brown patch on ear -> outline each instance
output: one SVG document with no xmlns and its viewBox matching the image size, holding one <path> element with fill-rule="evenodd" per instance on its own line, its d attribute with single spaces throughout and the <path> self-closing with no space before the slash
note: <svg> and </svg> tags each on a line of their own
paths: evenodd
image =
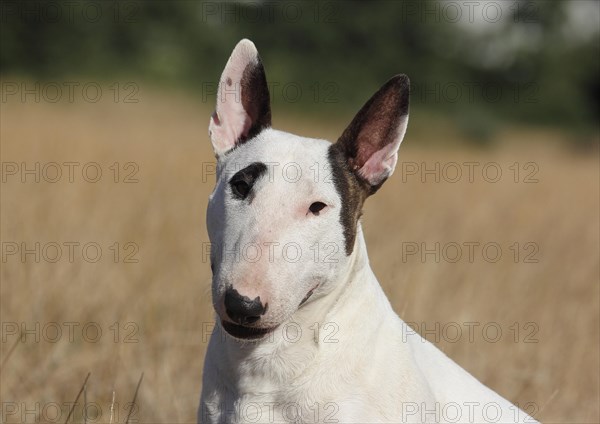
<svg viewBox="0 0 600 424">
<path fill-rule="evenodd" d="M 409 78 L 405 75 L 396 75 L 380 88 L 367 102 L 360 110 L 338 140 L 336 144 L 346 157 L 350 168 L 357 177 L 362 180 L 358 173 L 358 171 L 374 153 L 380 150 L 388 144 L 395 141 L 398 128 L 401 122 L 401 117 L 408 114 L 409 102 Z M 382 182 L 375 186 L 368 185 L 368 194 L 372 194 L 381 186 Z"/>
<path fill-rule="evenodd" d="M 250 63 L 244 70 L 241 81 L 241 99 L 243 108 L 249 116 L 251 122 L 251 126 L 243 137 L 238 143 L 241 143 L 254 137 L 263 130 L 271 126 L 270 96 L 266 79 L 266 75 L 260 57 L 258 57 L 258 63 Z"/>
<path fill-rule="evenodd" d="M 331 169 L 334 185 L 341 199 L 340 222 L 342 226 L 344 234 L 346 255 L 351 255 L 355 243 L 358 221 L 362 213 L 362 208 L 369 191 L 368 184 L 361 180 L 357 179 L 353 172 L 349 168 L 346 156 L 339 143 L 330 145 L 328 152 L 328 158 Z"/>
</svg>

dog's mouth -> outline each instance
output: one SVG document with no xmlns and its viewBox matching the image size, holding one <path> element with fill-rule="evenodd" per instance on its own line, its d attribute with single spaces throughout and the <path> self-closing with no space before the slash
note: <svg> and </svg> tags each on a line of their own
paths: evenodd
<svg viewBox="0 0 600 424">
<path fill-rule="evenodd" d="M 231 336 L 237 339 L 244 340 L 258 340 L 263 338 L 274 331 L 278 327 L 259 328 L 261 327 L 250 327 L 233 323 L 232 322 L 221 319 L 222 328 Z M 316 284 L 312 289 L 310 289 L 300 303 L 298 307 L 300 307 L 308 301 L 320 284 Z"/>
<path fill-rule="evenodd" d="M 230 335 L 235 338 L 243 340 L 257 340 L 262 338 L 274 331 L 278 327 L 263 328 L 249 327 L 236 324 L 232 323 L 228 321 L 221 320 L 221 324 L 224 330 Z"/>
<path fill-rule="evenodd" d="M 319 284 L 318 284 L 308 291 L 308 292 L 305 296 L 300 303 L 298 307 L 302 306 L 312 295 L 319 286 Z"/>
</svg>

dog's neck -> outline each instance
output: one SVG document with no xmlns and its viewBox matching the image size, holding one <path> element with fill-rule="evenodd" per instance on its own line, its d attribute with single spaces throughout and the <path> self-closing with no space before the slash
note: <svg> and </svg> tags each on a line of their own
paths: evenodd
<svg viewBox="0 0 600 424">
<path fill-rule="evenodd" d="M 383 314 L 391 307 L 370 267 L 365 242 L 359 225 L 354 248 L 345 271 L 341 274 L 332 291 L 307 303 L 297 311 L 291 319 L 281 325 L 272 337 L 256 342 L 244 343 L 222 335 L 214 336 L 210 342 L 220 344 L 219 349 L 212 350 L 222 352 L 218 360 L 220 373 L 227 385 L 235 392 L 257 391 L 257 378 L 262 380 L 261 390 L 268 391 L 297 380 L 307 373 L 314 364 L 318 356 L 339 355 L 357 342 L 352 336 L 359 327 L 362 334 L 374 334 L 379 326 Z M 359 314 L 360 309 L 372 311 L 368 317 Z M 367 303 L 372 304 L 367 310 L 360 306 Z"/>
</svg>

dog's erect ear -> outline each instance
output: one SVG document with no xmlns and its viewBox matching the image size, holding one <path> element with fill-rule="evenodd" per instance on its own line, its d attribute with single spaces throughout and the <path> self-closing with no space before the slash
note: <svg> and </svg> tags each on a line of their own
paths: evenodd
<svg viewBox="0 0 600 424">
<path fill-rule="evenodd" d="M 393 172 L 397 162 L 398 150 L 406 131 L 408 121 L 409 99 L 409 78 L 405 75 L 397 75 L 390 79 L 380 90 L 375 93 L 361 109 L 336 143 L 336 147 L 340 149 L 346 157 L 350 170 L 367 186 L 368 194 L 373 194 Z"/>
<path fill-rule="evenodd" d="M 211 117 L 209 127 L 209 135 L 216 155 L 218 156 L 258 134 L 262 130 L 271 125 L 270 98 L 264 69 L 255 46 L 250 40 L 243 39 L 235 47 L 225 67 L 220 79 L 217 95 L 216 109 Z"/>
</svg>

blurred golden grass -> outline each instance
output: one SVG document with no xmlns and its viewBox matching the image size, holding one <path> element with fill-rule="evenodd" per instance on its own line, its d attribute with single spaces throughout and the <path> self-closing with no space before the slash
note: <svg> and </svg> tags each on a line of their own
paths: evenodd
<svg viewBox="0 0 600 424">
<path fill-rule="evenodd" d="M 57 263 L 8 256 L 2 263 L 1 310 L 3 328 L 2 359 L 16 339 L 5 323 L 17 323 L 31 329 L 40 323 L 40 342 L 28 333 L 2 370 L 0 393 L 3 404 L 3 421 L 32 421 L 37 413 L 42 421 L 63 422 L 69 408 L 62 406 L 62 417 L 54 420 L 48 405 L 72 402 L 88 372 L 87 398 L 101 415 L 96 422 L 108 422 L 111 399 L 115 390 L 115 422 L 124 422 L 140 373 L 146 373 L 132 419 L 147 422 L 194 422 L 201 381 L 201 368 L 212 316 L 210 297 L 210 271 L 202 248 L 207 241 L 204 222 L 207 199 L 214 179 L 202 166 L 214 160 L 207 136 L 209 108 L 184 96 L 142 91 L 141 103 L 31 103 L 11 100 L 1 105 L 2 162 L 33 163 L 98 162 L 104 173 L 99 183 L 84 182 L 77 168 L 73 184 L 64 175 L 60 182 L 21 183 L 18 176 L 9 176 L 2 185 L 1 226 L 2 242 L 33 243 L 96 242 L 103 248 L 102 258 L 94 264 L 83 260 L 79 249 L 72 264 L 63 256 Z M 404 320 L 417 323 L 421 330 L 447 325 L 468 329 L 467 323 L 478 322 L 472 342 L 465 333 L 453 343 L 454 333 L 442 334 L 437 345 L 482 381 L 519 405 L 538 409 L 537 417 L 545 422 L 599 423 L 599 177 L 597 155 L 572 154 L 560 146 L 567 136 L 547 131 L 507 131 L 499 135 L 495 149 L 446 148 L 458 137 L 433 125 L 408 132 L 399 160 L 427 164 L 458 162 L 498 163 L 505 174 L 499 183 L 488 183 L 477 174 L 474 182 L 421 182 L 419 177 L 396 173 L 366 205 L 363 222 L 372 265 L 392 303 Z M 483 260 L 479 249 L 472 263 L 463 258 L 456 263 L 412 256 L 403 261 L 402 248 L 411 243 L 433 243 L 499 242 L 504 256 L 496 263 Z M 275 109 L 275 126 L 300 134 L 333 139 L 343 130 L 343 122 L 308 122 L 290 117 L 279 120 Z M 536 162 L 538 183 L 514 183 L 508 167 L 513 163 Z M 509 247 L 514 243 L 536 242 L 538 263 L 527 263 L 514 261 Z M 122 246 L 129 241 L 138 245 L 137 263 L 115 263 L 110 248 L 117 241 Z M 132 170 L 123 168 L 128 161 L 138 164 L 137 183 L 113 183 L 111 165 L 116 161 L 121 169 L 120 181 Z M 499 342 L 485 341 L 480 329 L 487 323 L 497 323 L 504 333 Z M 97 323 L 103 332 L 98 342 L 84 341 L 80 331 L 87 322 Z M 47 323 L 58 323 L 64 332 L 56 343 L 49 342 L 54 333 Z M 419 146 L 432 137 L 445 137 L 444 142 L 424 148 Z M 67 323 L 79 323 L 70 342 Z M 17 412 L 8 414 L 7 403 L 17 406 Z M 533 343 L 523 342 L 534 328 Z M 133 343 L 124 343 L 133 330 Z M 516 336 L 513 323 L 521 329 Z"/>
</svg>

